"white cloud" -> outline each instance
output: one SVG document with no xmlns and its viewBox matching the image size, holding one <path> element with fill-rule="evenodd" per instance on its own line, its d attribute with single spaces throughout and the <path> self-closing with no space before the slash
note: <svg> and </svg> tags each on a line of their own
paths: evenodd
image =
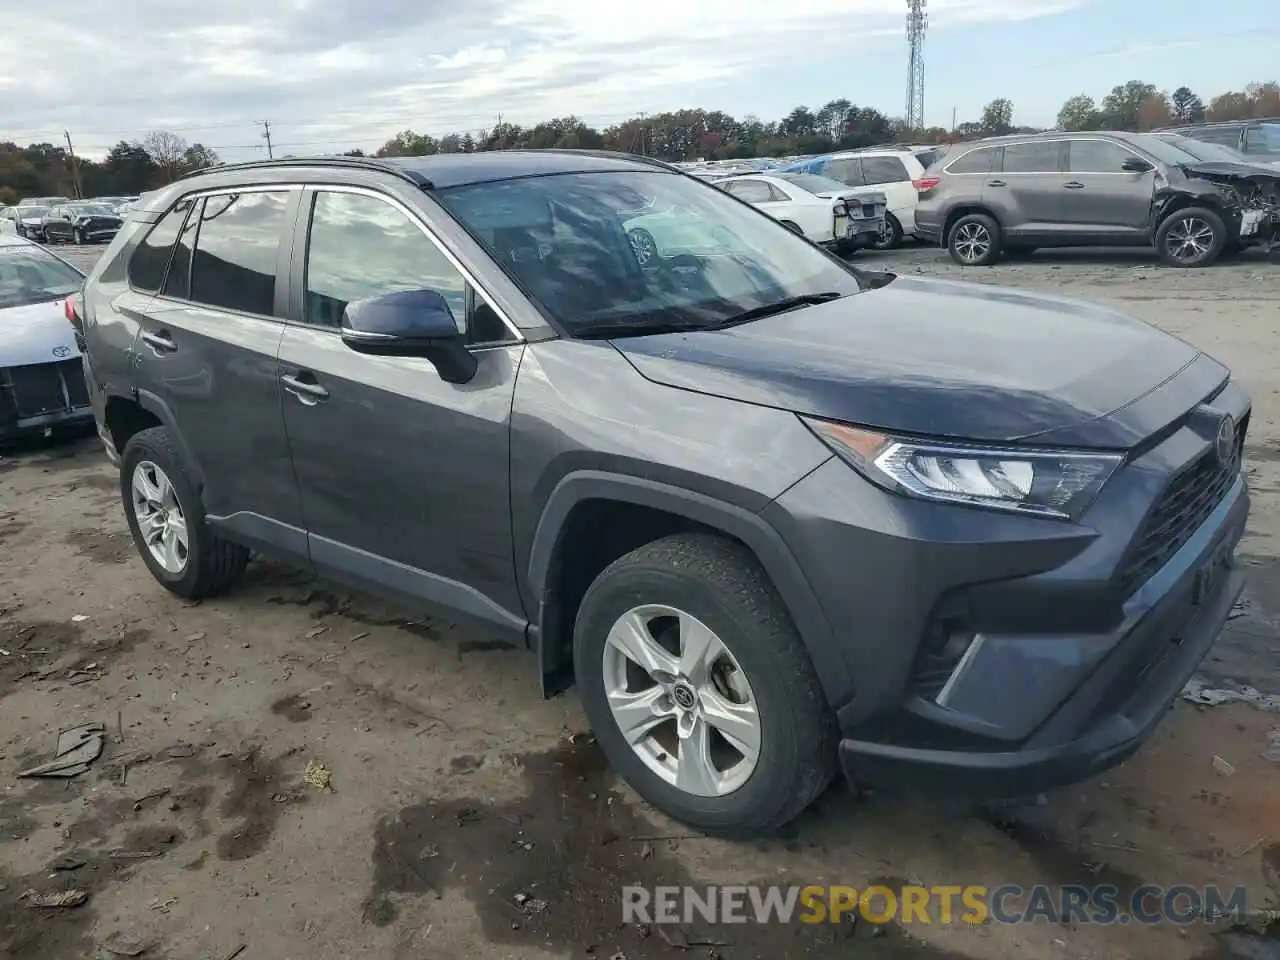
<svg viewBox="0 0 1280 960">
<path fill-rule="evenodd" d="M 584 0 L 295 0 L 276 5 L 240 0 L 43 0 L 8 15 L 0 45 L 0 86 L 6 90 L 2 138 L 47 139 L 69 128 L 90 155 L 161 126 L 214 146 L 231 158 L 260 151 L 259 120 L 272 119 L 274 139 L 288 152 L 324 151 L 348 145 L 375 146 L 400 129 L 413 128 L 434 133 L 491 126 L 497 115 L 521 124 L 571 112 L 600 123 L 714 99 L 761 70 L 849 53 L 851 41 L 885 43 L 903 34 L 903 0 L 806 0 L 802 3 L 658 0 L 633 5 Z M 1062 12 L 1093 0 L 930 0 L 931 30 L 941 30 L 981 21 L 1011 21 Z M 831 95 L 851 94 L 847 80 L 833 84 Z M 877 105 L 896 114 L 896 102 Z"/>
</svg>

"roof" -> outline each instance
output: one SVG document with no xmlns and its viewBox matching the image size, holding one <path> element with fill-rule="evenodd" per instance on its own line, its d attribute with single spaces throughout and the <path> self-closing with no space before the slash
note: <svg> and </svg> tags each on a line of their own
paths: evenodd
<svg viewBox="0 0 1280 960">
<path fill-rule="evenodd" d="M 543 150 L 510 150 L 388 158 L 374 158 L 343 156 L 296 157 L 217 166 L 188 176 L 192 177 L 230 173 L 239 170 L 328 166 L 379 171 L 396 175 L 424 189 L 438 189 L 533 176 L 560 174 L 650 169 L 677 172 L 670 164 L 652 158 L 606 151 Z"/>
</svg>

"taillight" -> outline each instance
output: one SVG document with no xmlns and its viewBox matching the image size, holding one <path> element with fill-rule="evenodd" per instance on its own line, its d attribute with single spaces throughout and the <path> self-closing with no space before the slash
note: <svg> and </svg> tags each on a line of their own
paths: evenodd
<svg viewBox="0 0 1280 960">
<path fill-rule="evenodd" d="M 64 301 L 64 316 L 74 329 L 78 330 L 82 330 L 82 318 L 80 314 L 78 298 L 76 294 L 70 294 Z"/>
<path fill-rule="evenodd" d="M 939 185 L 941 178 L 936 176 L 926 176 L 912 181 L 913 185 L 918 191 L 922 192 L 931 190 Z"/>
</svg>

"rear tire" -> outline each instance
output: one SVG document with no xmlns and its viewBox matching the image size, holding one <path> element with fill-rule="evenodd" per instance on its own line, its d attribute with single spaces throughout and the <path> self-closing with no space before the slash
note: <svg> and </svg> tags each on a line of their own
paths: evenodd
<svg viewBox="0 0 1280 960">
<path fill-rule="evenodd" d="M 885 238 L 874 245 L 877 250 L 894 250 L 901 246 L 904 234 L 901 224 L 893 214 L 887 212 L 885 216 L 886 226 L 886 233 Z"/>
<path fill-rule="evenodd" d="M 122 454 L 120 478 L 122 499 L 128 524 L 139 554 L 156 580 L 169 591 L 185 599 L 199 599 L 223 593 L 242 575 L 249 561 L 249 551 L 244 547 L 221 539 L 208 526 L 201 500 L 175 443 L 166 427 L 154 427 L 139 432 L 128 441 Z M 158 513 L 166 511 L 172 518 L 175 509 L 185 531 L 185 546 L 170 569 L 157 556 L 143 529 L 144 522 L 153 536 L 161 524 L 154 521 Z M 140 505 L 141 486 L 155 487 L 161 495 L 152 498 L 153 502 Z"/>
<path fill-rule="evenodd" d="M 1002 248 L 1001 230 L 996 220 L 988 215 L 975 213 L 962 216 L 952 225 L 947 238 L 947 247 L 952 260 L 963 266 L 991 266 L 999 260 Z"/>
<path fill-rule="evenodd" d="M 1210 265 L 1221 256 L 1227 241 L 1227 228 L 1221 217 L 1212 209 L 1200 207 L 1188 207 L 1175 211 L 1162 221 L 1155 234 L 1155 247 L 1160 258 L 1166 265 L 1184 268 L 1197 268 Z"/>
<path fill-rule="evenodd" d="M 829 784 L 836 769 L 837 731 L 813 666 L 782 601 L 752 554 L 740 545 L 711 535 L 675 535 L 650 543 L 616 560 L 598 576 L 585 595 L 575 624 L 574 651 L 576 675 L 584 708 L 601 748 L 616 770 L 643 798 L 663 812 L 712 835 L 749 836 L 775 830 L 799 815 Z M 619 637 L 640 638 L 633 646 L 658 655 L 642 668 L 635 657 L 622 653 Z M 615 709 L 626 702 L 641 707 L 626 722 L 638 720 L 639 733 L 625 735 Z M 700 636 L 718 653 L 703 659 L 689 654 Z M 755 732 L 735 745 L 721 730 Z M 656 696 L 647 706 L 628 698 Z M 687 737 L 678 736 L 682 721 L 689 721 Z"/>
</svg>

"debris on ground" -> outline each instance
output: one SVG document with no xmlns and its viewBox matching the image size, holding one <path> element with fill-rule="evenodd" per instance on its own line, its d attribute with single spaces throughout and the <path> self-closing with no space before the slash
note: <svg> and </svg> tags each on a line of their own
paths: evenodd
<svg viewBox="0 0 1280 960">
<path fill-rule="evenodd" d="M 105 738 L 105 726 L 100 723 L 88 723 L 59 732 L 55 757 L 52 761 L 20 772 L 17 778 L 68 778 L 77 776 L 88 770 L 90 764 L 100 756 L 104 748 Z"/>
<path fill-rule="evenodd" d="M 87 615 L 77 614 L 71 617 L 71 622 L 76 623 L 81 623 L 86 621 L 90 619 Z"/>
<path fill-rule="evenodd" d="M 101 946 L 108 953 L 118 956 L 137 957 L 146 952 L 146 947 L 143 942 L 135 938 L 122 934 L 114 934 L 106 939 Z"/>
<path fill-rule="evenodd" d="M 133 810 L 138 813 L 145 807 L 169 795 L 171 791 L 170 788 L 162 788 L 144 795 L 135 801 L 133 805 Z"/>
<path fill-rule="evenodd" d="M 170 897 L 163 900 L 157 899 L 148 905 L 150 909 L 156 910 L 162 913 L 168 913 L 170 907 L 178 902 L 177 897 Z"/>
<path fill-rule="evenodd" d="M 51 869 L 56 872 L 67 872 L 79 869 L 86 865 L 86 861 L 79 857 L 68 855 L 60 857 L 51 864 Z"/>
<path fill-rule="evenodd" d="M 1217 754 L 1212 757 L 1212 765 L 1216 772 L 1225 777 L 1233 776 L 1236 771 L 1235 766 Z"/>
<path fill-rule="evenodd" d="M 1280 763 L 1280 727 L 1275 727 L 1268 735 L 1268 747 L 1264 755 L 1266 759 L 1273 762 Z"/>
<path fill-rule="evenodd" d="M 167 748 L 164 752 L 166 759 L 181 759 L 188 758 L 194 755 L 196 751 L 195 747 L 188 743 L 178 743 Z"/>
<path fill-rule="evenodd" d="M 308 763 L 303 776 L 304 782 L 318 789 L 332 791 L 331 781 L 332 777 L 330 770 L 322 763 L 313 760 Z"/>
<path fill-rule="evenodd" d="M 1264 711 L 1280 712 L 1280 695 L 1265 695 L 1252 686 L 1242 685 L 1234 688 L 1228 687 L 1212 687 L 1202 678 L 1194 677 L 1184 686 L 1181 696 L 1191 702 L 1207 706 L 1216 706 L 1224 703 L 1235 702 L 1248 703 Z"/>
<path fill-rule="evenodd" d="M 25 901 L 29 907 L 54 909 L 61 908 L 72 908 L 82 906 L 88 899 L 88 894 L 81 890 L 73 889 L 59 892 L 41 893 L 33 889 L 29 889 L 19 896 L 19 900 Z"/>
</svg>

